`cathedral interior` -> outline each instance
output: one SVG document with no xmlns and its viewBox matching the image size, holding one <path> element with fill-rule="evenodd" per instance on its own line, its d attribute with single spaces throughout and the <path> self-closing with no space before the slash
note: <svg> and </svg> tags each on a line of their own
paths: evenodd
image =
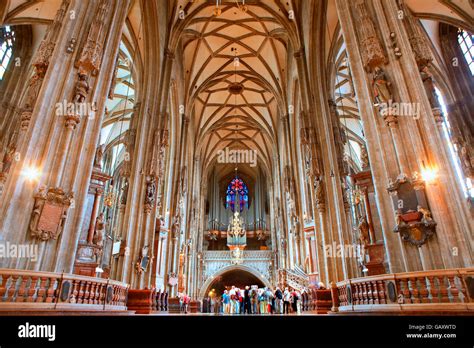
<svg viewBox="0 0 474 348">
<path fill-rule="evenodd" d="M 288 288 L 303 294 L 301 312 L 314 315 L 354 313 L 472 313 L 474 306 L 474 2 L 468 0 L 1 0 L 0 5 L 0 314 L 43 312 L 180 313 L 180 296 L 189 296 L 190 313 L 206 312 L 204 303 L 211 294 L 220 294 L 231 287 Z"/>
</svg>

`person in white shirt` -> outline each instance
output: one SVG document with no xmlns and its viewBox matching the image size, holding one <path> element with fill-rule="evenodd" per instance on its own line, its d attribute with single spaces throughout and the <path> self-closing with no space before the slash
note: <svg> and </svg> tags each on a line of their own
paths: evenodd
<svg viewBox="0 0 474 348">
<path fill-rule="evenodd" d="M 231 314 L 235 314 L 236 312 L 236 299 L 235 301 L 236 295 L 236 290 L 235 286 L 232 286 L 231 290 L 229 291 L 230 303 L 230 312 Z"/>
<path fill-rule="evenodd" d="M 289 313 L 289 309 L 290 303 L 291 294 L 288 288 L 289 287 L 286 287 L 283 296 L 283 314 L 287 314 Z"/>
</svg>

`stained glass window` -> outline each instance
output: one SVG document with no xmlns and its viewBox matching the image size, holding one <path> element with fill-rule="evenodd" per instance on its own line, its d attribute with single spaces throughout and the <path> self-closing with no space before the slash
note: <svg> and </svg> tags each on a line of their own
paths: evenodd
<svg viewBox="0 0 474 348">
<path fill-rule="evenodd" d="M 230 183 L 228 186 L 226 194 L 226 209 L 230 209 L 235 213 L 235 206 L 238 205 L 241 213 L 243 211 L 244 207 L 248 209 L 248 190 L 247 186 L 243 181 L 243 180 L 236 176 Z"/>
<path fill-rule="evenodd" d="M 470 34 L 463 30 L 459 30 L 458 37 L 458 41 L 461 48 L 463 54 L 466 60 L 472 75 L 474 75 L 474 35 L 470 35 Z"/>
<path fill-rule="evenodd" d="M 12 50 L 15 39 L 14 33 L 9 26 L 5 26 L 7 27 L 0 28 L 0 81 L 2 80 L 4 75 L 12 56 Z"/>
</svg>

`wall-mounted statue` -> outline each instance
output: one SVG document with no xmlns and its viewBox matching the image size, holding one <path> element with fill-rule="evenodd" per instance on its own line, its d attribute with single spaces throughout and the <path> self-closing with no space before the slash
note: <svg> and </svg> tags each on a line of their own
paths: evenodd
<svg viewBox="0 0 474 348">
<path fill-rule="evenodd" d="M 105 145 L 106 144 L 101 144 L 103 145 L 99 145 L 96 150 L 94 162 L 94 167 L 100 170 L 102 170 L 102 162 L 104 157 Z"/>
<path fill-rule="evenodd" d="M 140 274 L 147 271 L 147 270 L 150 260 L 148 255 L 149 249 L 148 245 L 145 245 L 141 250 L 139 258 L 135 265 L 135 269 L 138 274 Z"/>
<path fill-rule="evenodd" d="M 459 144 L 459 154 L 461 162 L 461 166 L 466 176 L 474 180 L 474 156 L 471 156 L 470 151 L 471 148 L 463 141 L 462 142 L 458 142 Z"/>
<path fill-rule="evenodd" d="M 370 169 L 370 164 L 367 149 L 365 145 L 361 146 L 361 152 L 360 157 L 362 170 L 365 170 L 363 171 Z"/>
<path fill-rule="evenodd" d="M 154 176 L 150 177 L 147 183 L 146 188 L 145 204 L 152 206 L 153 206 L 155 201 L 156 187 L 156 180 Z"/>
<path fill-rule="evenodd" d="M 73 102 L 76 103 L 84 103 L 87 98 L 90 88 L 88 81 L 88 75 L 83 72 L 79 72 L 78 75 L 78 81 L 76 82 Z"/>
<path fill-rule="evenodd" d="M 122 205 L 126 205 L 127 204 L 127 200 L 128 194 L 129 184 L 128 179 L 126 179 L 122 188 L 121 203 Z"/>
<path fill-rule="evenodd" d="M 375 100 L 377 104 L 382 106 L 390 104 L 393 99 L 392 89 L 391 87 L 392 85 L 383 69 L 379 67 L 376 67 L 373 74 L 372 83 L 373 91 Z"/>
<path fill-rule="evenodd" d="M 99 247 L 103 247 L 103 242 L 105 234 L 105 222 L 104 215 L 105 214 L 101 213 L 97 217 L 95 222 L 95 226 L 93 239 L 93 243 Z"/>
<path fill-rule="evenodd" d="M 358 230 L 359 232 L 359 240 L 364 247 L 365 247 L 370 244 L 370 235 L 369 231 L 370 231 L 368 222 L 367 221 L 367 217 L 364 215 L 359 218 Z"/>
<path fill-rule="evenodd" d="M 428 67 L 424 67 L 420 72 L 424 87 L 431 106 L 431 108 L 440 108 L 441 106 L 437 95 L 436 92 L 433 79 Z"/>
<path fill-rule="evenodd" d="M 313 184 L 313 187 L 315 191 L 315 200 L 317 205 L 323 205 L 325 202 L 324 192 L 323 185 L 322 176 L 315 176 Z"/>
<path fill-rule="evenodd" d="M 14 160 L 15 156 L 16 148 L 15 144 L 11 143 L 10 143 L 7 148 L 3 158 L 2 165 L 0 172 L 1 173 L 7 174 L 9 171 L 11 167 L 11 165 Z"/>
</svg>

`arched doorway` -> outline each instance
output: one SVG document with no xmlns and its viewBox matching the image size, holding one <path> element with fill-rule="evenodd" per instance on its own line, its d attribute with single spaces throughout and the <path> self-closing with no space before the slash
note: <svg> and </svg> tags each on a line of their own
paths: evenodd
<svg viewBox="0 0 474 348">
<path fill-rule="evenodd" d="M 222 270 L 206 281 L 201 290 L 200 297 L 201 298 L 205 297 L 213 288 L 216 294 L 221 295 L 225 289 L 234 286 L 242 289 L 248 285 L 256 285 L 259 287 L 271 287 L 268 281 L 262 277 L 257 276 L 254 272 L 247 267 L 241 266 L 232 266 Z"/>
</svg>

